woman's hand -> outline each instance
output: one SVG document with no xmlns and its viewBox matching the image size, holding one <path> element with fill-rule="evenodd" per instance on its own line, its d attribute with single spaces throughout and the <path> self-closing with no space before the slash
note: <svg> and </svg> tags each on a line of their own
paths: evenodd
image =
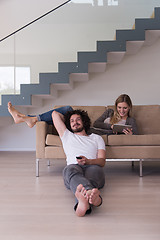
<svg viewBox="0 0 160 240">
<path fill-rule="evenodd" d="M 111 125 L 111 129 L 113 130 L 114 125 Z M 118 134 L 118 133 L 113 131 L 114 134 Z"/>
<path fill-rule="evenodd" d="M 126 135 L 133 135 L 132 129 L 126 128 L 128 129 L 123 129 L 123 133 Z"/>
</svg>

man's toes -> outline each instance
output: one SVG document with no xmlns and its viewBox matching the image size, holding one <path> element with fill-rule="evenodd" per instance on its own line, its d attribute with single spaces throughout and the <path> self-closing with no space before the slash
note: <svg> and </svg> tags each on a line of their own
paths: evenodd
<svg viewBox="0 0 160 240">
<path fill-rule="evenodd" d="M 81 192 L 83 188 L 83 186 L 84 185 L 80 184 L 78 185 L 76 190 L 79 192 Z"/>
</svg>

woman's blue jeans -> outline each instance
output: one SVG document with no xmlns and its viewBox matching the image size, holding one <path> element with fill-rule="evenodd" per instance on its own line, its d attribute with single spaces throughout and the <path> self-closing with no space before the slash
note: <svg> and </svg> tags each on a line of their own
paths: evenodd
<svg viewBox="0 0 160 240">
<path fill-rule="evenodd" d="M 48 123 L 49 125 L 53 125 L 52 114 L 52 112 L 56 110 L 58 112 L 64 115 L 67 113 L 65 112 L 71 111 L 73 110 L 71 106 L 66 106 L 58 108 L 57 108 L 41 114 L 37 115 L 28 115 L 28 116 L 32 117 L 36 116 L 38 119 L 38 121 L 44 121 Z"/>
</svg>

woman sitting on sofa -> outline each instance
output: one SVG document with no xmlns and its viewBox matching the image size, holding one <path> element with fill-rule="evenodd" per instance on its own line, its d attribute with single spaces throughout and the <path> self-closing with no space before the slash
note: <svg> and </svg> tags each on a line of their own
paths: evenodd
<svg viewBox="0 0 160 240">
<path fill-rule="evenodd" d="M 95 133 L 99 131 L 99 134 L 116 134 L 118 133 L 113 130 L 115 124 L 122 125 L 129 125 L 132 127 L 130 128 L 124 128 L 122 131 L 122 133 L 127 135 L 138 134 L 138 131 L 136 121 L 135 119 L 131 117 L 132 103 L 131 99 L 130 98 L 127 94 L 121 94 L 116 100 L 114 110 L 110 108 L 107 108 L 105 112 L 94 122 L 93 127 L 93 133 L 95 129 Z"/>
</svg>

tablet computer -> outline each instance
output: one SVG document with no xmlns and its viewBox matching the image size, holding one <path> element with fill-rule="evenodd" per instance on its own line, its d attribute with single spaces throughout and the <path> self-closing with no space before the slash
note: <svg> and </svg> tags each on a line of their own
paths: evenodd
<svg viewBox="0 0 160 240">
<path fill-rule="evenodd" d="M 123 130 L 126 129 L 132 129 L 132 126 L 130 125 L 116 124 L 114 124 L 113 128 L 113 132 L 117 133 L 115 132 L 122 133 L 123 133 Z"/>
</svg>

